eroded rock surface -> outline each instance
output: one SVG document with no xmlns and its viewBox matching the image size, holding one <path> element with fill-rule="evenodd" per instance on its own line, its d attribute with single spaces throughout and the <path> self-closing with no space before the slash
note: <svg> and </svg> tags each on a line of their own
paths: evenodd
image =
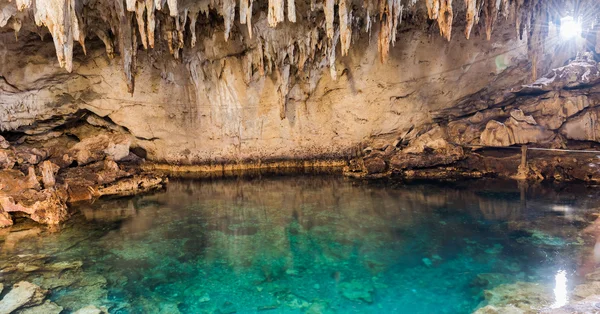
<svg viewBox="0 0 600 314">
<path fill-rule="evenodd" d="M 600 179 L 597 157 L 592 152 L 600 151 L 597 113 L 600 102 L 600 65 L 588 54 L 583 54 L 566 66 L 554 70 L 533 84 L 514 86 L 503 93 L 482 91 L 461 100 L 457 106 L 434 113 L 436 123 L 413 129 L 382 148 L 366 152 L 347 167 L 346 174 L 353 176 L 400 175 L 409 178 L 445 178 L 499 176 L 538 180 L 576 180 L 596 182 Z M 521 144 L 534 148 L 561 149 L 566 151 L 542 151 L 528 150 L 525 167 L 521 166 Z M 366 167 L 373 158 L 378 158 L 379 167 Z M 570 150 L 589 151 L 586 153 L 577 153 Z M 393 146 L 393 151 L 388 150 L 387 146 Z"/>
</svg>

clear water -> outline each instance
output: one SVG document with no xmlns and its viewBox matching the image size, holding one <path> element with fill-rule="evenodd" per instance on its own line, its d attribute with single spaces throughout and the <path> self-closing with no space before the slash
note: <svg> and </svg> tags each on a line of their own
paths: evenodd
<svg viewBox="0 0 600 314">
<path fill-rule="evenodd" d="M 535 282 L 553 286 L 557 272 L 567 272 L 568 292 L 593 265 L 590 261 L 596 236 L 584 230 L 593 224 L 599 203 L 596 189 L 574 186 L 560 190 L 543 187 L 519 188 L 516 182 L 475 181 L 450 184 L 427 184 L 367 183 L 326 176 L 305 176 L 207 181 L 172 181 L 165 192 L 127 199 L 99 201 L 79 208 L 80 212 L 60 232 L 25 223 L 0 234 L 0 260 L 15 262 L 16 255 L 46 254 L 44 263 L 82 261 L 82 269 L 56 271 L 40 270 L 6 273 L 0 280 L 7 286 L 23 278 L 51 289 L 51 298 L 69 312 L 90 304 L 106 307 L 114 313 L 470 313 L 484 300 L 483 291 L 504 283 Z"/>
</svg>

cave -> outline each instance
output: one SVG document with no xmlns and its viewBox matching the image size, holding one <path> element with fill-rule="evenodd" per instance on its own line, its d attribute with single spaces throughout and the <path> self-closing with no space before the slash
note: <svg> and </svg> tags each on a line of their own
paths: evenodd
<svg viewBox="0 0 600 314">
<path fill-rule="evenodd" d="M 600 300 L 600 4 L 595 0 L 79 0 L 0 0 L 0 314 L 17 313 L 472 313 L 596 313 Z"/>
</svg>

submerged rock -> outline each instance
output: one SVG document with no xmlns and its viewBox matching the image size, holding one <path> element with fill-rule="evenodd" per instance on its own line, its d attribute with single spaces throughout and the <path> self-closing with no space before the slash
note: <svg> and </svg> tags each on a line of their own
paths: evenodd
<svg viewBox="0 0 600 314">
<path fill-rule="evenodd" d="M 85 307 L 80 309 L 73 313 L 74 314 L 108 314 L 108 312 L 107 310 L 103 308 L 99 308 L 95 306 L 91 305 Z"/>
<path fill-rule="evenodd" d="M 25 308 L 14 313 L 19 314 L 58 314 L 62 312 L 64 308 L 60 306 L 55 303 L 48 300 L 47 300 L 42 304 L 37 306 Z"/>
<path fill-rule="evenodd" d="M 9 293 L 5 295 L 3 299 L 0 302 L 0 314 L 8 314 L 20 308 L 38 305 L 42 303 L 48 291 L 43 289 L 36 285 L 22 280 L 14 285 Z"/>
<path fill-rule="evenodd" d="M 369 283 L 365 283 L 356 279 L 349 282 L 344 282 L 340 284 L 340 289 L 343 296 L 348 299 L 354 301 L 363 301 L 369 303 L 373 303 L 372 295 L 374 290 L 373 286 Z"/>
<path fill-rule="evenodd" d="M 504 313 L 505 306 L 514 313 L 537 313 L 538 311 L 551 305 L 554 300 L 554 294 L 550 288 L 540 284 L 525 282 L 518 282 L 514 284 L 502 284 L 490 290 L 485 290 L 484 294 L 486 302 L 480 306 L 488 305 L 492 307 L 484 306 L 475 313 L 481 314 L 488 313 Z M 497 308 L 498 312 L 491 312 Z"/>
</svg>

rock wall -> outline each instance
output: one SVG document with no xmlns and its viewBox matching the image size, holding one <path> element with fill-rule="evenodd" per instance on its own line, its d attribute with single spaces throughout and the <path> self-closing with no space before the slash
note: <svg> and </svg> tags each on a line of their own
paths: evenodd
<svg viewBox="0 0 600 314">
<path fill-rule="evenodd" d="M 484 89 L 457 102 L 455 106 L 432 113 L 434 122 L 404 136 L 386 146 L 365 150 L 365 156 L 355 159 L 347 169 L 349 175 L 363 175 L 400 174 L 410 177 L 436 178 L 457 176 L 478 177 L 489 175 L 534 179 L 600 181 L 598 156 L 598 107 L 600 103 L 600 66 L 590 54 L 582 54 L 566 66 L 555 69 L 532 84 L 520 85 L 505 89 Z M 519 145 L 527 145 L 534 150 L 524 165 Z"/>
<path fill-rule="evenodd" d="M 186 54 L 183 61 L 159 59 L 151 52 L 138 54 L 138 74 L 134 94 L 129 94 L 118 60 L 109 59 L 99 42 L 88 43 L 88 56 L 75 55 L 72 73 L 65 73 L 51 56 L 55 52 L 49 42 L 30 41 L 31 46 L 21 47 L 22 37 L 19 42 L 11 42 L 4 33 L 3 61 L 0 67 L 3 78 L 0 115 L 2 129 L 38 135 L 45 134 L 76 117 L 82 110 L 86 110 L 126 128 L 133 136 L 134 145 L 146 149 L 148 159 L 161 162 L 191 164 L 219 161 L 235 161 L 249 159 L 301 159 L 348 156 L 362 143 L 375 138 L 394 136 L 416 126 L 431 122 L 430 112 L 446 108 L 459 99 L 482 89 L 510 66 L 514 66 L 526 59 L 526 51 L 521 42 L 511 39 L 512 28 L 506 27 L 506 35 L 489 42 L 480 38 L 458 39 L 449 43 L 424 31 L 416 30 L 404 35 L 406 39 L 391 50 L 389 62 L 381 64 L 377 50 L 368 44 L 368 36 L 364 35 L 348 56 L 339 58 L 336 68 L 337 80 L 333 81 L 324 68 L 318 73 L 306 73 L 309 77 L 289 84 L 289 94 L 283 115 L 280 106 L 281 79 L 278 75 L 262 76 L 256 75 L 248 80 L 244 68 L 245 58 L 251 51 L 226 43 L 218 36 Z M 10 52 L 26 48 L 24 56 Z"/>
</svg>

